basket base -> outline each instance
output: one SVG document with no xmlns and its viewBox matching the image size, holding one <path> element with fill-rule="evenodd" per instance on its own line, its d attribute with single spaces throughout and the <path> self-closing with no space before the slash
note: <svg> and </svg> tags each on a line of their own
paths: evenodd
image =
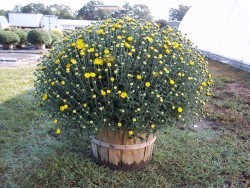
<svg viewBox="0 0 250 188">
<path fill-rule="evenodd" d="M 121 171 L 131 171 L 140 170 L 149 165 L 150 165 L 151 159 L 147 161 L 144 162 L 144 161 L 140 163 L 134 163 L 129 165 L 123 164 L 113 165 L 115 164 L 109 164 L 111 163 L 101 161 L 95 158 L 96 161 L 98 165 L 103 166 L 105 166 L 112 170 Z"/>
</svg>

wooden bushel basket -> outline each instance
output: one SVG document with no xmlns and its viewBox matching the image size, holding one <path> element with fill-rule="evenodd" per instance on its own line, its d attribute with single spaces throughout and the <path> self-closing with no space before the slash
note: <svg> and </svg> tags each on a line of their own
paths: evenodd
<svg viewBox="0 0 250 188">
<path fill-rule="evenodd" d="M 92 137 L 92 148 L 94 157 L 102 164 L 107 166 L 112 169 L 125 170 L 132 170 L 139 169 L 147 165 L 152 159 L 153 145 L 156 139 L 156 137 L 152 135 L 148 136 L 146 141 L 146 134 L 137 135 L 145 139 L 143 143 L 139 138 L 135 138 L 130 139 L 128 134 L 121 131 L 116 134 L 106 131 L 101 131 L 96 139 Z"/>
</svg>

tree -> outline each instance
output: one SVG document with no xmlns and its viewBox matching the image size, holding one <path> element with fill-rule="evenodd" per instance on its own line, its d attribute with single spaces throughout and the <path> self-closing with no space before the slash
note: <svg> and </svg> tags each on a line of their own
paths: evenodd
<svg viewBox="0 0 250 188">
<path fill-rule="evenodd" d="M 44 12 L 43 13 L 43 14 L 50 15 L 54 15 L 58 16 L 59 19 L 71 19 L 75 18 L 75 17 L 69 6 L 63 5 L 54 4 L 52 5 L 46 6 L 46 8 Z"/>
<path fill-rule="evenodd" d="M 132 7 L 129 3 L 125 3 L 123 6 L 123 8 L 126 10 L 117 11 L 112 14 L 112 17 L 119 17 L 123 15 L 125 15 L 136 18 L 136 19 L 140 19 L 147 20 L 147 21 L 152 20 L 152 17 L 149 9 L 148 6 L 141 4 L 136 4 L 133 6 Z"/>
<path fill-rule="evenodd" d="M 0 11 L 0 16 L 3 16 L 8 19 L 8 13 L 12 12 L 10 10 L 6 10 L 6 11 L 2 9 Z"/>
<path fill-rule="evenodd" d="M 13 12 L 17 13 L 21 13 L 22 11 L 23 6 L 21 5 L 15 5 L 12 11 Z"/>
<path fill-rule="evenodd" d="M 167 25 L 167 21 L 163 19 L 158 19 L 160 20 L 155 21 L 160 27 L 161 28 L 165 28 Z"/>
<path fill-rule="evenodd" d="M 40 3 L 36 4 L 35 3 L 31 3 L 27 5 L 22 7 L 21 10 L 22 13 L 39 13 L 43 14 L 44 13 L 46 9 L 44 4 Z"/>
<path fill-rule="evenodd" d="M 102 1 L 92 1 L 92 0 L 89 2 L 80 9 L 78 13 L 77 18 L 82 19 L 93 20 L 97 20 L 98 18 L 103 19 L 105 19 L 106 18 L 105 13 L 104 11 L 96 9 L 96 6 L 100 5 L 104 5 Z"/>
<path fill-rule="evenodd" d="M 135 4 L 132 8 L 132 16 L 137 19 L 142 19 L 148 21 L 152 20 L 152 17 L 149 9 L 147 5 L 139 4 Z"/>
<path fill-rule="evenodd" d="M 60 5 L 56 4 L 45 6 L 45 5 L 41 3 L 35 4 L 36 3 L 32 3 L 25 6 L 17 5 L 14 7 L 13 12 L 20 13 L 38 13 L 46 15 L 55 15 L 59 17 L 57 18 L 66 19 L 71 19 L 75 18 L 75 17 L 69 6 L 64 5 Z"/>
<path fill-rule="evenodd" d="M 170 9 L 169 14 L 169 20 L 172 21 L 174 20 L 181 21 L 187 12 L 190 8 L 189 6 L 179 5 L 179 7 L 177 9 L 173 8 Z"/>
</svg>

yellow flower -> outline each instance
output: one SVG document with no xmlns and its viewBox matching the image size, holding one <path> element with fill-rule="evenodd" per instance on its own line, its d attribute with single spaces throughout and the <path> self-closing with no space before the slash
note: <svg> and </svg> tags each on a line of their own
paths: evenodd
<svg viewBox="0 0 250 188">
<path fill-rule="evenodd" d="M 123 38 L 119 35 L 118 34 L 117 39 L 121 39 Z"/>
<path fill-rule="evenodd" d="M 181 113 L 183 112 L 183 109 L 180 107 L 178 107 L 178 112 Z"/>
<path fill-rule="evenodd" d="M 135 122 L 136 122 L 136 118 L 133 118 L 132 121 Z"/>
<path fill-rule="evenodd" d="M 54 84 L 55 86 L 55 82 L 51 82 L 52 87 Z"/>
<path fill-rule="evenodd" d="M 129 135 L 133 135 L 135 133 L 133 131 L 129 131 L 128 133 Z"/>
<path fill-rule="evenodd" d="M 154 129 L 155 127 L 154 123 L 153 125 L 152 123 L 151 128 Z"/>
<path fill-rule="evenodd" d="M 191 60 L 189 63 L 190 66 L 193 66 L 194 64 L 193 60 L 192 62 Z"/>
<path fill-rule="evenodd" d="M 56 130 L 56 134 L 60 134 L 61 132 L 61 131 L 58 127 Z"/>
<path fill-rule="evenodd" d="M 55 119 L 53 120 L 54 124 L 57 124 L 59 122 L 57 121 L 59 120 Z"/>
<path fill-rule="evenodd" d="M 126 98 L 127 97 L 127 93 L 125 92 L 121 92 L 120 95 L 121 98 Z"/>
<path fill-rule="evenodd" d="M 90 78 L 91 74 L 90 73 L 86 73 L 84 74 L 85 78 L 88 78 L 86 79 Z"/>
<path fill-rule="evenodd" d="M 141 75 L 137 75 L 137 79 L 139 80 L 143 78 L 142 77 Z"/>
<path fill-rule="evenodd" d="M 112 77 L 110 79 L 112 83 L 115 79 L 113 78 L 115 77 Z"/>
<path fill-rule="evenodd" d="M 83 39 L 78 39 L 76 42 L 76 48 L 80 50 L 82 50 L 84 48 L 84 44 Z"/>
<path fill-rule="evenodd" d="M 111 93 L 111 90 L 109 90 L 105 91 L 109 94 Z"/>
<path fill-rule="evenodd" d="M 167 31 L 172 32 L 174 30 L 170 27 L 168 27 Z"/>
<path fill-rule="evenodd" d="M 66 68 L 70 68 L 71 64 L 67 63 L 69 64 L 66 64 Z"/>
<path fill-rule="evenodd" d="M 164 71 L 167 73 L 169 73 L 169 70 L 166 68 L 164 68 Z"/>
<path fill-rule="evenodd" d="M 60 106 L 60 111 L 62 111 L 62 113 L 65 109 L 65 107 L 64 106 Z"/>
<path fill-rule="evenodd" d="M 55 61 L 56 64 L 59 64 L 60 62 L 59 58 L 58 60 L 57 58 Z"/>
<path fill-rule="evenodd" d="M 167 53 L 165 54 L 170 54 L 170 50 L 168 49 L 164 51 Z"/>
<path fill-rule="evenodd" d="M 202 86 L 205 86 L 203 87 L 207 86 L 207 83 L 206 82 L 202 82 Z"/>
<path fill-rule="evenodd" d="M 104 96 L 106 95 L 106 92 L 103 90 L 101 90 L 101 95 Z"/>
<path fill-rule="evenodd" d="M 94 52 L 96 50 L 93 48 L 91 48 L 87 51 L 90 52 Z"/>
<path fill-rule="evenodd" d="M 80 55 L 84 56 L 85 54 L 85 52 L 81 50 Z"/>
<path fill-rule="evenodd" d="M 171 79 L 170 78 L 169 83 L 172 85 L 176 84 L 175 83 L 175 81 Z"/>
<path fill-rule="evenodd" d="M 91 96 L 95 99 L 96 97 L 96 95 Z"/>
<path fill-rule="evenodd" d="M 104 51 L 104 55 L 105 53 L 106 55 L 109 54 L 109 50 L 107 49 L 105 49 Z"/>
<path fill-rule="evenodd" d="M 77 63 L 75 59 L 71 58 L 70 61 L 72 64 L 76 64 Z"/>
<path fill-rule="evenodd" d="M 110 67 L 113 65 L 111 63 L 107 63 L 107 66 Z"/>
<path fill-rule="evenodd" d="M 124 44 L 126 48 L 130 48 L 131 47 L 129 43 L 125 42 L 125 44 Z"/>
<path fill-rule="evenodd" d="M 65 83 L 65 81 L 61 81 L 61 84 L 64 85 Z"/>
<path fill-rule="evenodd" d="M 131 51 L 130 53 L 129 51 L 128 56 L 132 56 L 133 55 Z"/>
<path fill-rule="evenodd" d="M 87 107 L 87 103 L 84 103 L 83 106 L 84 107 L 86 108 Z"/>
<path fill-rule="evenodd" d="M 48 93 L 44 93 L 42 97 L 42 101 L 43 101 L 47 100 L 48 96 Z"/>
<path fill-rule="evenodd" d="M 97 65 L 103 65 L 103 60 L 99 58 L 97 58 L 94 60 L 94 64 Z"/>
<path fill-rule="evenodd" d="M 153 42 L 153 38 L 150 37 L 146 37 L 146 38 L 151 44 Z"/>
<path fill-rule="evenodd" d="M 119 127 L 123 126 L 122 125 L 121 121 L 120 123 L 119 121 L 117 125 L 119 126 L 117 127 Z"/>
<path fill-rule="evenodd" d="M 146 82 L 145 85 L 146 87 L 150 87 L 151 83 L 150 85 L 150 82 Z"/>
<path fill-rule="evenodd" d="M 94 78 L 96 75 L 96 73 L 92 72 L 90 73 L 90 77 Z"/>
<path fill-rule="evenodd" d="M 128 38 L 127 36 L 127 39 L 130 43 L 133 39 L 133 37 L 129 36 Z"/>
<path fill-rule="evenodd" d="M 120 24 L 114 24 L 113 23 L 112 28 L 119 29 L 122 27 Z"/>
<path fill-rule="evenodd" d="M 105 33 L 103 29 L 101 29 L 96 32 L 100 35 L 103 35 Z"/>
</svg>

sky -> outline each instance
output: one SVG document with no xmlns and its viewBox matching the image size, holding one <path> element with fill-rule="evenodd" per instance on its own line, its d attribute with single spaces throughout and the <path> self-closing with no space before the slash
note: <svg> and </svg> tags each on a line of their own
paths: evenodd
<svg viewBox="0 0 250 188">
<path fill-rule="evenodd" d="M 159 19 L 163 19 L 168 20 L 168 16 L 170 8 L 177 8 L 179 4 L 184 4 L 182 5 L 190 6 L 200 0 L 102 0 L 105 5 L 114 5 L 121 6 L 125 4 L 126 2 L 132 5 L 135 4 L 143 4 L 148 6 L 151 12 L 151 13 L 155 20 Z M 0 9 L 8 10 L 12 10 L 13 9 L 15 5 L 20 5 L 24 6 L 31 3 L 43 3 L 44 5 L 57 4 L 63 4 L 68 6 L 73 10 L 78 10 L 82 7 L 88 2 L 91 0 L 0 0 Z"/>
</svg>

